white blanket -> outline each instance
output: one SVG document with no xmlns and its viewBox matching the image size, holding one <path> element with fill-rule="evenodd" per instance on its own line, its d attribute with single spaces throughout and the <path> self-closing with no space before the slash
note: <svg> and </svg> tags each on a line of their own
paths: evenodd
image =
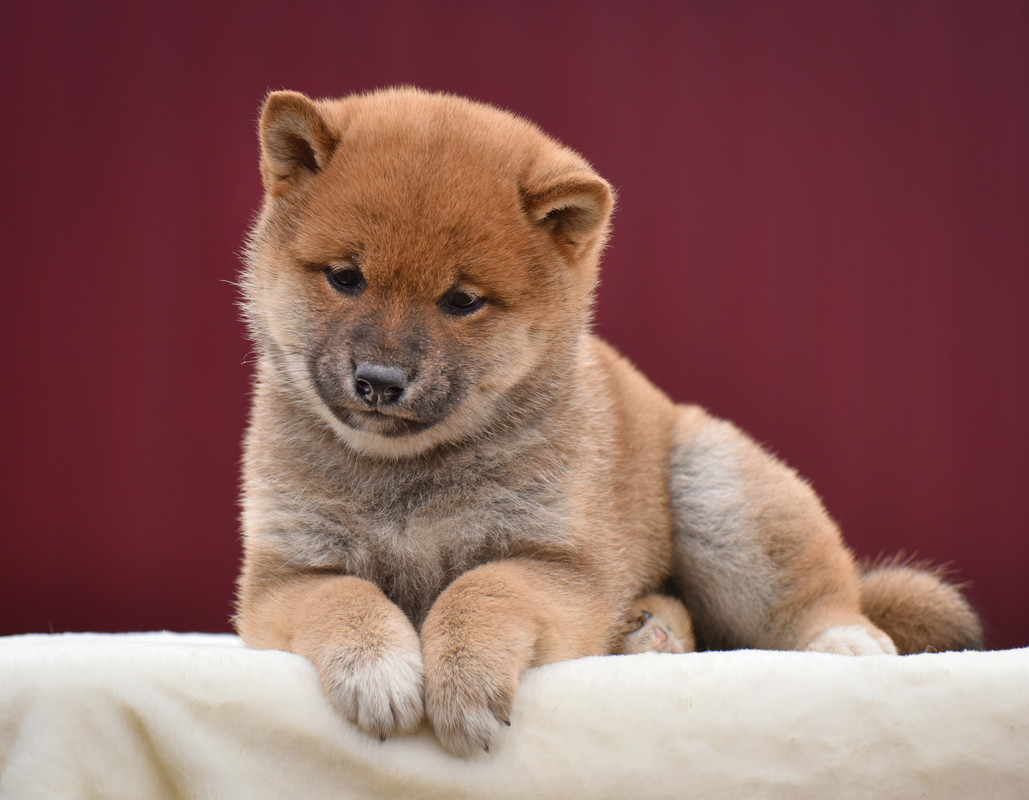
<svg viewBox="0 0 1029 800">
<path fill-rule="evenodd" d="M 522 681 L 511 722 L 491 751 L 463 761 L 441 750 L 427 726 L 413 736 L 379 742 L 340 719 L 322 698 L 312 665 L 291 653 L 248 651 L 235 637 L 173 634 L 65 635 L 0 638 L 0 798 L 32 798 L 338 798 L 789 798 L 991 798 L 1029 798 L 1029 649 L 998 652 L 855 658 L 829 655 L 754 651 L 591 658 L 531 669 Z"/>
</svg>

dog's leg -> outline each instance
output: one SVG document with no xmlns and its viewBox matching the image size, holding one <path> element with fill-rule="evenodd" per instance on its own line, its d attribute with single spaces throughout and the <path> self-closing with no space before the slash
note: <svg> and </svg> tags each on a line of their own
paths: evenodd
<svg viewBox="0 0 1029 800">
<path fill-rule="evenodd" d="M 477 750 L 487 750 L 500 724 L 508 724 L 520 676 L 526 667 L 608 651 L 619 622 L 619 602 L 612 602 L 582 575 L 569 567 L 526 559 L 511 559 L 483 565 L 459 577 L 436 601 L 422 627 L 426 712 L 442 744 L 454 754 L 467 755 Z"/>
<path fill-rule="evenodd" d="M 815 492 L 784 464 L 771 456 L 729 423 L 712 418 L 696 407 L 685 407 L 677 426 L 671 460 L 670 484 L 675 528 L 675 575 L 701 641 L 712 648 L 804 649 L 853 654 L 896 653 L 892 640 L 861 614 L 858 578 L 853 559 Z"/>
<path fill-rule="evenodd" d="M 418 636 L 408 618 L 374 584 L 353 576 L 279 576 L 263 582 L 243 581 L 236 626 L 248 647 L 291 651 L 310 659 L 317 669 L 324 692 L 345 717 L 369 733 L 384 738 L 394 732 L 405 733 L 415 729 L 423 717 L 423 668 Z"/>
</svg>

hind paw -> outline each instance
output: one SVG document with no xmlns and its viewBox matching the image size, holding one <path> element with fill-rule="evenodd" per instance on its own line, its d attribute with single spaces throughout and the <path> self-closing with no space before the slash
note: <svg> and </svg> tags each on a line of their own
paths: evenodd
<svg viewBox="0 0 1029 800">
<path fill-rule="evenodd" d="M 879 655 L 884 654 L 897 655 L 897 650 L 892 640 L 875 626 L 855 624 L 833 626 L 824 631 L 805 646 L 803 650 L 850 655 Z"/>
</svg>

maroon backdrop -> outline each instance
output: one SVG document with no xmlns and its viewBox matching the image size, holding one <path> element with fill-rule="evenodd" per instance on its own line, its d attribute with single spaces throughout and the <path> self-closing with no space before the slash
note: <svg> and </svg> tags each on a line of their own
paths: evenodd
<svg viewBox="0 0 1029 800">
<path fill-rule="evenodd" d="M 1029 645 L 1026 584 L 1029 458 L 1029 4 L 1022 2 L 597 2 L 145 3 L 10 3 L 0 34 L 3 276 L 0 291 L 1 395 L 0 633 L 76 630 L 227 630 L 239 548 L 234 497 L 250 373 L 233 281 L 243 234 L 259 202 L 255 118 L 265 91 L 286 86 L 324 97 L 403 82 L 466 94 L 523 112 L 586 155 L 619 190 L 620 203 L 598 306 L 598 328 L 676 399 L 698 402 L 742 425 L 812 480 L 860 556 L 904 551 L 954 565 L 984 612 L 993 647 Z"/>
</svg>

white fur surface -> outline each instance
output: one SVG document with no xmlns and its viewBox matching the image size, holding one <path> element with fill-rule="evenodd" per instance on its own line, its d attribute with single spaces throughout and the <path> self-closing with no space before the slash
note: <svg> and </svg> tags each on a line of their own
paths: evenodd
<svg viewBox="0 0 1029 800">
<path fill-rule="evenodd" d="M 854 658 L 820 653 L 739 652 L 674 655 L 656 654 L 585 659 L 529 670 L 522 683 L 509 728 L 502 728 L 491 751 L 460 760 L 444 752 L 424 724 L 415 735 L 380 742 L 342 719 L 322 696 L 313 666 L 293 654 L 245 650 L 235 637 L 173 634 L 65 635 L 0 638 L 0 798 L 29 798 L 387 798 L 790 798 L 1024 798 L 1029 796 L 1029 650 Z"/>
</svg>

